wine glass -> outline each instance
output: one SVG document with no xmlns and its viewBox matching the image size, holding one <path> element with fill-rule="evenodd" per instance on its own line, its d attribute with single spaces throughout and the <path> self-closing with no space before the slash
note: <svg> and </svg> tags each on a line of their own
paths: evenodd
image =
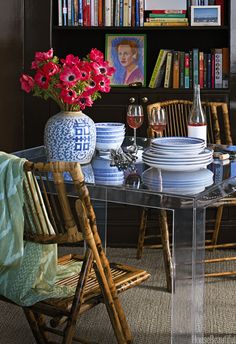
<svg viewBox="0 0 236 344">
<path fill-rule="evenodd" d="M 142 105 L 134 104 L 132 104 L 128 106 L 127 113 L 127 122 L 130 128 L 134 129 L 134 141 L 132 146 L 128 147 L 129 149 L 134 151 L 137 152 L 138 148 L 136 141 L 136 129 L 140 127 L 143 123 L 144 119 L 144 114 Z"/>
<path fill-rule="evenodd" d="M 149 127 L 155 132 L 157 137 L 162 137 L 164 129 L 166 128 L 166 113 L 164 109 L 162 108 L 153 107 L 148 115 Z"/>
</svg>

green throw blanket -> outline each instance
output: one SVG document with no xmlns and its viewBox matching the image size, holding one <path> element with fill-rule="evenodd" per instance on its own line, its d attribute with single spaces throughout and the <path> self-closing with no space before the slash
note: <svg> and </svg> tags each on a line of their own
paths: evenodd
<svg viewBox="0 0 236 344">
<path fill-rule="evenodd" d="M 81 268 L 81 264 L 71 264 L 67 267 L 57 265 L 57 245 L 43 245 L 23 241 L 24 226 L 23 203 L 24 205 L 23 182 L 24 178 L 23 165 L 25 160 L 12 155 L 0 151 L 0 294 L 23 306 L 28 306 L 49 297 L 65 297 L 74 294 L 74 289 L 70 287 L 66 287 L 56 286 L 55 283 L 62 278 L 72 275 L 79 272 Z"/>
</svg>

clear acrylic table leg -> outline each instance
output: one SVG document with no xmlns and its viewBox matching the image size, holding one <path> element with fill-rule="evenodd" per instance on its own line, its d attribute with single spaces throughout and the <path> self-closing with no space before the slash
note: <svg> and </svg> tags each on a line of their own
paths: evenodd
<svg viewBox="0 0 236 344">
<path fill-rule="evenodd" d="M 205 228 L 205 210 L 189 207 L 189 209 L 178 209 L 174 211 L 173 222 L 173 259 L 174 273 L 172 289 L 172 311 L 171 340 L 172 344 L 203 344 L 203 302 L 204 282 Z"/>
</svg>

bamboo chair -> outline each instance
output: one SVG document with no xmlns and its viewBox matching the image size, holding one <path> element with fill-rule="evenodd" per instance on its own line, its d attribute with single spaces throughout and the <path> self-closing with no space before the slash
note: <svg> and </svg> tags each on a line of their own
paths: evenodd
<svg viewBox="0 0 236 344">
<path fill-rule="evenodd" d="M 166 211 L 160 211 L 160 229 L 161 245 L 149 245 L 144 242 L 147 240 L 157 236 L 156 234 L 148 235 L 146 233 L 148 222 L 148 216 L 150 216 L 151 209 L 143 208 L 139 230 L 137 250 L 137 257 L 139 260 L 142 256 L 144 246 L 151 248 L 163 248 L 164 260 L 165 268 L 166 272 L 167 288 L 170 292 L 171 288 L 171 282 L 173 271 L 171 261 L 171 255 L 167 217 Z M 207 140 L 211 143 L 232 145 L 232 141 L 227 103 L 221 102 L 202 102 L 202 105 L 207 117 Z M 192 101 L 182 100 L 170 100 L 147 105 L 147 113 L 151 112 L 152 107 L 161 107 L 165 109 L 167 114 L 167 125 L 163 136 L 187 136 L 187 119 L 192 105 Z M 235 247 L 236 243 L 218 244 L 218 239 L 223 210 L 224 205 L 231 206 L 236 204 L 236 198 L 226 198 L 214 204 L 217 209 L 216 212 L 216 219 L 210 240 L 206 242 L 207 248 Z M 232 274 L 236 274 L 236 270 L 232 272 L 222 272 L 210 274 L 206 274 L 206 276 L 219 276 Z M 155 138 L 155 132 L 149 127 L 147 131 L 148 137 Z M 226 258 L 222 258 L 221 261 L 228 259 Z M 213 259 L 206 262 L 213 262 Z"/>
<path fill-rule="evenodd" d="M 88 190 L 84 182 L 84 178 L 79 163 L 56 162 L 46 163 L 34 163 L 26 161 L 24 165 L 24 169 L 27 180 L 31 178 L 36 186 L 30 189 L 36 212 L 32 210 L 32 215 L 38 224 L 37 231 L 30 227 L 28 220 L 28 212 L 25 213 L 25 220 L 28 225 L 24 236 L 25 240 L 43 244 L 68 244 L 76 246 L 79 242 L 85 240 L 87 249 L 84 256 L 76 254 L 69 254 L 60 258 L 57 263 L 65 266 L 73 261 L 83 261 L 80 274 L 75 278 L 61 280 L 59 285 L 68 285 L 76 287 L 73 297 L 58 299 L 48 299 L 39 302 L 29 307 L 23 307 L 23 309 L 36 341 L 41 344 L 56 343 L 55 339 L 50 341 L 50 333 L 62 337 L 60 343 L 67 344 L 74 342 L 89 343 L 91 342 L 82 338 L 75 337 L 76 323 L 80 315 L 100 303 L 105 304 L 118 343 L 132 343 L 132 336 L 119 300 L 118 294 L 138 285 L 150 276 L 146 271 L 121 264 L 109 263 L 104 252 L 97 229 L 95 214 L 90 199 Z M 74 187 L 77 197 L 69 197 L 63 175 L 67 171 L 73 179 L 70 187 Z M 49 226 L 40 226 L 43 222 L 49 224 L 53 227 L 53 231 L 49 231 Z M 3 301 L 12 302 L 6 298 L 1 297 Z M 39 200 L 43 198 L 43 204 Z"/>
</svg>

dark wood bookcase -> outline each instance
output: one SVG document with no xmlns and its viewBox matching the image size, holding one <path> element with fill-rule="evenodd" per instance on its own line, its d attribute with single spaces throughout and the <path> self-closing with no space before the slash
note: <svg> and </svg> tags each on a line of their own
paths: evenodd
<svg viewBox="0 0 236 344">
<path fill-rule="evenodd" d="M 213 48 L 230 47 L 230 1 L 225 1 L 225 11 L 224 26 L 208 27 L 136 27 L 88 27 L 58 26 L 57 5 L 57 0 L 53 0 L 51 6 L 52 13 L 51 22 L 51 44 L 54 48 L 57 55 L 64 56 L 69 53 L 77 54 L 82 57 L 86 55 L 93 46 L 105 52 L 105 36 L 107 33 L 112 34 L 124 34 L 141 33 L 146 34 L 147 40 L 147 56 L 146 75 L 148 84 L 160 49 L 187 50 L 198 48 L 204 51 L 208 51 Z M 127 87 L 113 87 L 109 94 L 103 94 L 101 100 L 95 102 L 92 108 L 86 108 L 86 112 L 96 121 L 120 121 L 125 122 L 126 106 L 132 102 L 141 103 L 144 107 L 148 104 L 160 100 L 174 98 L 182 98 L 191 99 L 193 95 L 193 89 L 169 89 L 159 88 L 151 89 L 147 87 L 143 87 L 139 89 L 135 89 Z M 226 101 L 230 104 L 230 86 L 229 89 L 206 89 L 202 90 L 202 99 L 220 101 Z M 146 133 L 146 122 L 138 131 L 139 136 L 144 136 Z M 127 133 L 132 132 L 127 127 Z"/>
<path fill-rule="evenodd" d="M 57 56 L 64 57 L 67 53 L 72 53 L 81 57 L 85 56 L 93 46 L 105 52 L 105 37 L 106 33 L 122 34 L 143 33 L 147 35 L 147 58 L 146 75 L 148 84 L 160 49 L 189 50 L 193 48 L 206 49 L 228 47 L 230 52 L 230 77 L 228 89 L 204 89 L 200 92 L 203 100 L 227 101 L 229 105 L 234 139 L 236 143 L 236 121 L 235 116 L 236 102 L 236 22 L 233 20 L 236 14 L 236 1 L 225 0 L 225 11 L 224 26 L 214 27 L 141 27 L 137 28 L 123 27 L 59 27 L 57 15 L 57 0 L 44 1 L 38 0 L 25 0 L 24 39 L 24 69 L 28 71 L 35 52 L 47 50 L 52 46 Z M 95 122 L 106 121 L 116 121 L 125 122 L 126 110 L 128 103 L 135 102 L 142 104 L 145 108 L 147 104 L 160 100 L 177 98 L 192 99 L 193 93 L 192 89 L 167 89 L 161 88 L 151 89 L 147 87 L 135 89 L 127 87 L 114 87 L 109 94 L 102 94 L 102 99 L 95 102 L 92 108 L 86 108 L 85 112 L 91 116 Z M 49 102 L 43 102 L 39 99 L 26 94 L 24 98 L 24 126 L 25 148 L 43 144 L 43 130 L 47 119 L 58 110 Z M 108 239 L 111 244 L 116 245 L 126 244 L 131 245 L 136 243 L 137 239 L 138 225 L 140 217 L 140 209 L 135 208 L 129 209 L 125 206 L 121 208 L 116 205 L 112 205 L 108 214 L 108 223 L 112 229 L 113 234 Z M 146 122 L 136 133 L 141 136 L 146 136 Z M 124 224 L 119 217 L 120 211 L 127 217 Z M 127 135 L 132 133 L 127 127 Z"/>
</svg>

